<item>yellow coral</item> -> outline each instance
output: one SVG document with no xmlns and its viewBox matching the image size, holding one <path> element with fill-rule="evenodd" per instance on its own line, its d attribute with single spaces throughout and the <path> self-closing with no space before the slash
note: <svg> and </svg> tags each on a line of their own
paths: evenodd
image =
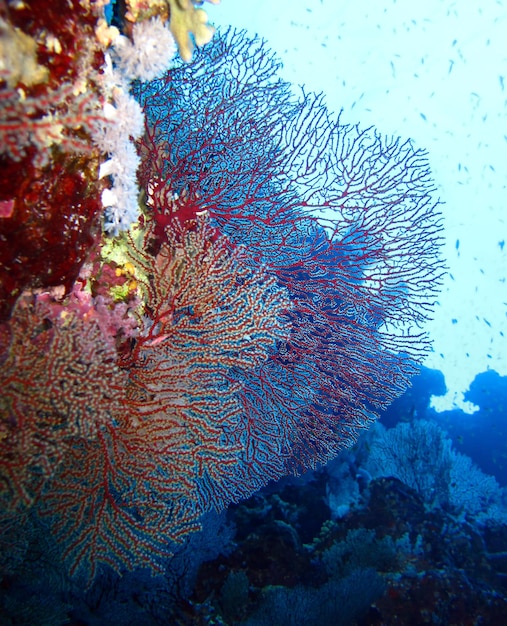
<svg viewBox="0 0 507 626">
<path fill-rule="evenodd" d="M 202 9 L 197 7 L 202 4 L 204 0 L 127 0 L 127 12 L 125 16 L 130 22 L 142 21 L 159 15 L 163 21 L 170 19 L 170 29 L 178 46 L 181 58 L 186 61 L 191 61 L 194 44 L 190 35 L 191 34 L 196 45 L 201 46 L 209 42 L 215 31 L 214 27 L 208 24 L 208 14 Z M 205 0 L 213 4 L 219 4 L 220 0 Z"/>
<path fill-rule="evenodd" d="M 178 46 L 181 58 L 186 61 L 190 61 L 192 57 L 193 45 L 190 35 L 191 32 L 197 46 L 201 46 L 209 42 L 214 34 L 215 30 L 212 26 L 208 24 L 208 18 L 207 13 L 202 9 L 195 8 L 195 0 L 168 0 L 170 7 L 170 28 Z M 220 0 L 207 0 L 217 5 Z"/>
<path fill-rule="evenodd" d="M 0 74 L 11 88 L 16 86 L 18 82 L 22 82 L 28 86 L 41 83 L 46 81 L 48 76 L 48 70 L 37 63 L 37 45 L 35 40 L 18 29 L 9 24 L 0 18 Z"/>
</svg>

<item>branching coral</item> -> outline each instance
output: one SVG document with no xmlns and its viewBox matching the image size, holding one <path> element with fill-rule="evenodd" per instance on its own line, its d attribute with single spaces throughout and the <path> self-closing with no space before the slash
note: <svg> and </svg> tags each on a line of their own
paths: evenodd
<svg viewBox="0 0 507 626">
<path fill-rule="evenodd" d="M 68 434 L 67 445 L 56 472 L 42 498 L 41 512 L 51 517 L 73 571 L 82 570 L 92 577 L 99 562 L 106 562 L 118 570 L 146 564 L 158 572 L 161 558 L 169 553 L 168 541 L 175 541 L 197 527 L 200 515 L 211 508 L 221 508 L 231 500 L 227 487 L 241 458 L 243 449 L 237 436 L 241 383 L 230 381 L 231 368 L 249 371 L 267 359 L 275 344 L 287 337 L 289 330 L 284 313 L 289 304 L 286 293 L 261 270 L 253 272 L 242 263 L 241 249 L 231 254 L 223 241 L 215 241 L 204 217 L 194 228 L 164 242 L 153 255 L 153 224 L 149 225 L 138 244 L 131 240 L 131 259 L 146 279 L 143 330 L 134 338 L 132 350 L 120 360 L 122 373 L 113 368 L 99 372 L 63 362 L 66 354 L 49 355 L 56 368 L 89 375 L 95 383 L 87 389 L 81 389 L 82 381 L 72 376 L 65 386 L 74 402 L 63 409 L 69 419 L 92 419 L 93 434 L 74 427 Z M 52 369 L 44 382 L 48 398 L 57 409 L 65 399 L 55 385 L 64 384 Z M 84 341 L 95 328 L 96 307 L 85 314 L 93 326 L 79 329 Z M 89 410 L 81 409 L 79 401 L 90 402 Z M 74 346 L 86 357 L 86 346 Z M 37 421 L 32 410 L 26 422 Z M 94 524 L 88 521 L 93 510 Z"/>
</svg>

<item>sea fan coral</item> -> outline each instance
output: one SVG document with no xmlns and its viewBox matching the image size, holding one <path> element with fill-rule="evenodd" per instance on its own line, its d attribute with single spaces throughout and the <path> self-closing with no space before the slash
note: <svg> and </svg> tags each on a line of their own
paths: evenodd
<svg viewBox="0 0 507 626">
<path fill-rule="evenodd" d="M 250 472 L 252 485 L 324 460 L 355 440 L 357 429 L 370 424 L 374 410 L 385 406 L 405 388 L 417 362 L 429 347 L 425 335 L 419 329 L 430 309 L 443 267 L 438 255 L 440 222 L 425 154 L 407 142 L 382 137 L 372 129 L 363 130 L 331 117 L 320 98 L 304 94 L 299 101 L 290 95 L 289 86 L 276 79 L 277 62 L 258 40 L 251 41 L 239 32 L 221 35 L 188 65 L 180 64 L 160 80 L 137 87 L 136 94 L 145 111 L 147 126 L 141 145 L 140 181 L 151 199 L 152 217 L 162 227 L 170 218 L 187 220 L 205 211 L 218 231 L 226 234 L 233 245 L 245 245 L 252 268 L 261 263 L 290 294 L 292 332 L 289 340 L 245 382 L 243 373 L 243 427 L 253 442 L 247 449 L 256 452 L 236 470 Z"/>
<path fill-rule="evenodd" d="M 0 504 L 2 509 L 31 505 L 40 494 L 47 480 L 53 476 L 66 454 L 70 438 L 80 436 L 86 439 L 96 438 L 99 428 L 110 420 L 110 416 L 119 410 L 121 394 L 117 393 L 126 385 L 125 376 L 116 365 L 117 353 L 111 342 L 112 335 L 104 335 L 97 319 L 83 319 L 75 305 L 64 309 L 58 304 L 41 297 L 34 299 L 27 297 L 19 300 L 9 325 L 4 327 L 3 339 L 0 343 L 0 382 L 2 389 L 0 405 Z"/>
</svg>

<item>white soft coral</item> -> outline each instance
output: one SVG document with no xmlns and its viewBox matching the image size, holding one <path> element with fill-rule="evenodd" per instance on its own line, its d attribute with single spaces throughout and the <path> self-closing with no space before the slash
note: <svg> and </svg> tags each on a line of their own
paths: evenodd
<svg viewBox="0 0 507 626">
<path fill-rule="evenodd" d="M 140 106 L 134 98 L 119 88 L 115 87 L 114 106 L 108 102 L 104 107 L 104 114 L 108 122 L 103 128 L 98 131 L 95 138 L 105 152 L 111 157 L 100 165 L 99 178 L 111 177 L 113 184 L 112 188 L 104 190 L 102 197 L 102 203 L 105 209 L 104 229 L 109 233 L 115 235 L 120 231 L 128 229 L 132 223 L 136 221 L 139 213 L 138 204 L 139 191 L 137 186 L 136 173 L 140 160 L 132 140 L 138 138 L 144 130 L 144 116 Z"/>
<path fill-rule="evenodd" d="M 168 69 L 176 51 L 174 39 L 169 29 L 160 18 L 134 24 L 132 41 L 123 35 L 118 35 L 113 42 L 110 55 L 106 55 L 106 63 L 103 69 L 110 100 L 104 106 L 104 116 L 107 122 L 97 129 L 94 139 L 104 152 L 108 153 L 110 158 L 101 165 L 100 178 L 111 177 L 113 186 L 102 193 L 102 203 L 105 209 L 104 218 L 104 228 L 106 232 L 115 235 L 120 231 L 128 229 L 137 218 L 139 213 L 136 175 L 139 159 L 132 141 L 138 138 L 144 130 L 144 116 L 140 106 L 134 98 L 128 93 L 130 84 L 135 79 L 148 81 L 161 76 Z"/>
<path fill-rule="evenodd" d="M 163 23 L 159 17 L 147 21 L 136 23 L 133 28 L 132 40 L 120 34 L 114 42 L 114 61 L 120 72 L 129 80 L 138 79 L 142 81 L 148 81 L 161 77 L 168 68 L 176 52 L 176 45 L 172 34 L 168 26 Z"/>
<path fill-rule="evenodd" d="M 102 192 L 102 203 L 105 208 L 104 225 L 106 232 L 116 235 L 120 231 L 127 230 L 138 217 L 139 213 L 138 204 L 138 196 L 139 192 L 136 179 L 136 171 L 140 160 L 132 143 L 128 141 L 117 146 L 110 159 L 103 163 L 100 168 L 100 177 L 111 176 L 113 180 L 113 187 Z"/>
</svg>

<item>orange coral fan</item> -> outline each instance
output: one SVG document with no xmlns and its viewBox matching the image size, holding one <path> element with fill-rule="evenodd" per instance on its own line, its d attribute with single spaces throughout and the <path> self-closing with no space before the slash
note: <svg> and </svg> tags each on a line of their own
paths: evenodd
<svg viewBox="0 0 507 626">
<path fill-rule="evenodd" d="M 203 511 L 222 507 L 231 500 L 226 487 L 231 481 L 242 451 L 236 432 L 239 422 L 241 384 L 230 379 L 231 369 L 250 370 L 264 361 L 277 342 L 287 337 L 288 329 L 284 313 L 289 304 L 286 294 L 263 270 L 253 271 L 242 264 L 242 249 L 229 252 L 225 241 L 215 241 L 214 233 L 202 215 L 188 230 L 179 226 L 153 254 L 154 223 L 149 224 L 139 244 L 132 239 L 131 257 L 145 291 L 143 328 L 133 340 L 131 352 L 120 360 L 126 378 L 117 381 L 113 362 L 103 372 L 88 370 L 95 379 L 93 412 L 96 416 L 93 433 L 73 428 L 57 472 L 43 496 L 40 511 L 52 518 L 54 529 L 61 540 L 72 572 L 82 570 L 92 579 L 98 563 L 105 562 L 118 570 L 146 565 L 158 572 L 161 558 L 169 553 L 168 543 L 196 529 Z M 79 416 L 81 396 L 78 384 L 72 384 L 66 414 Z M 64 371 L 64 355 L 52 355 L 57 370 L 49 370 L 56 380 L 45 382 L 48 387 L 61 384 L 58 373 Z M 94 323 L 94 308 L 83 318 L 80 332 L 86 336 L 85 324 Z M 80 353 L 88 346 L 73 346 Z M 103 388 L 104 375 L 111 381 Z M 58 407 L 66 398 L 58 397 Z"/>
<path fill-rule="evenodd" d="M 116 353 L 95 320 L 84 320 L 74 313 L 55 317 L 44 303 L 23 298 L 18 302 L 10 325 L 5 325 L 0 355 L 0 384 L 2 388 L 0 403 L 0 493 L 9 508 L 32 504 L 48 478 L 52 476 L 65 455 L 69 438 L 78 435 L 87 438 L 96 438 L 99 425 L 106 423 L 119 408 L 119 395 L 125 384 L 125 376 L 116 365 Z"/>
<path fill-rule="evenodd" d="M 289 307 L 287 295 L 263 270 L 251 271 L 243 262 L 241 248 L 229 253 L 224 240 L 214 241 L 215 234 L 201 217 L 193 231 L 186 231 L 180 243 L 163 243 L 154 260 L 145 251 L 151 247 L 151 227 L 134 261 L 150 279 L 146 285 L 146 331 L 137 339 L 129 379 L 132 389 L 132 401 L 138 409 L 141 420 L 173 419 L 176 427 L 185 429 L 182 445 L 194 465 L 195 490 L 201 480 L 207 483 L 206 489 L 219 496 L 202 500 L 201 507 L 208 510 L 211 500 L 217 508 L 228 500 L 222 493 L 222 485 L 229 473 L 227 467 L 236 465 L 239 448 L 230 434 L 238 427 L 238 415 L 242 410 L 238 397 L 241 385 L 231 380 L 228 373 L 233 367 L 248 371 L 266 360 L 276 341 L 288 338 L 288 326 L 282 315 Z"/>
</svg>

